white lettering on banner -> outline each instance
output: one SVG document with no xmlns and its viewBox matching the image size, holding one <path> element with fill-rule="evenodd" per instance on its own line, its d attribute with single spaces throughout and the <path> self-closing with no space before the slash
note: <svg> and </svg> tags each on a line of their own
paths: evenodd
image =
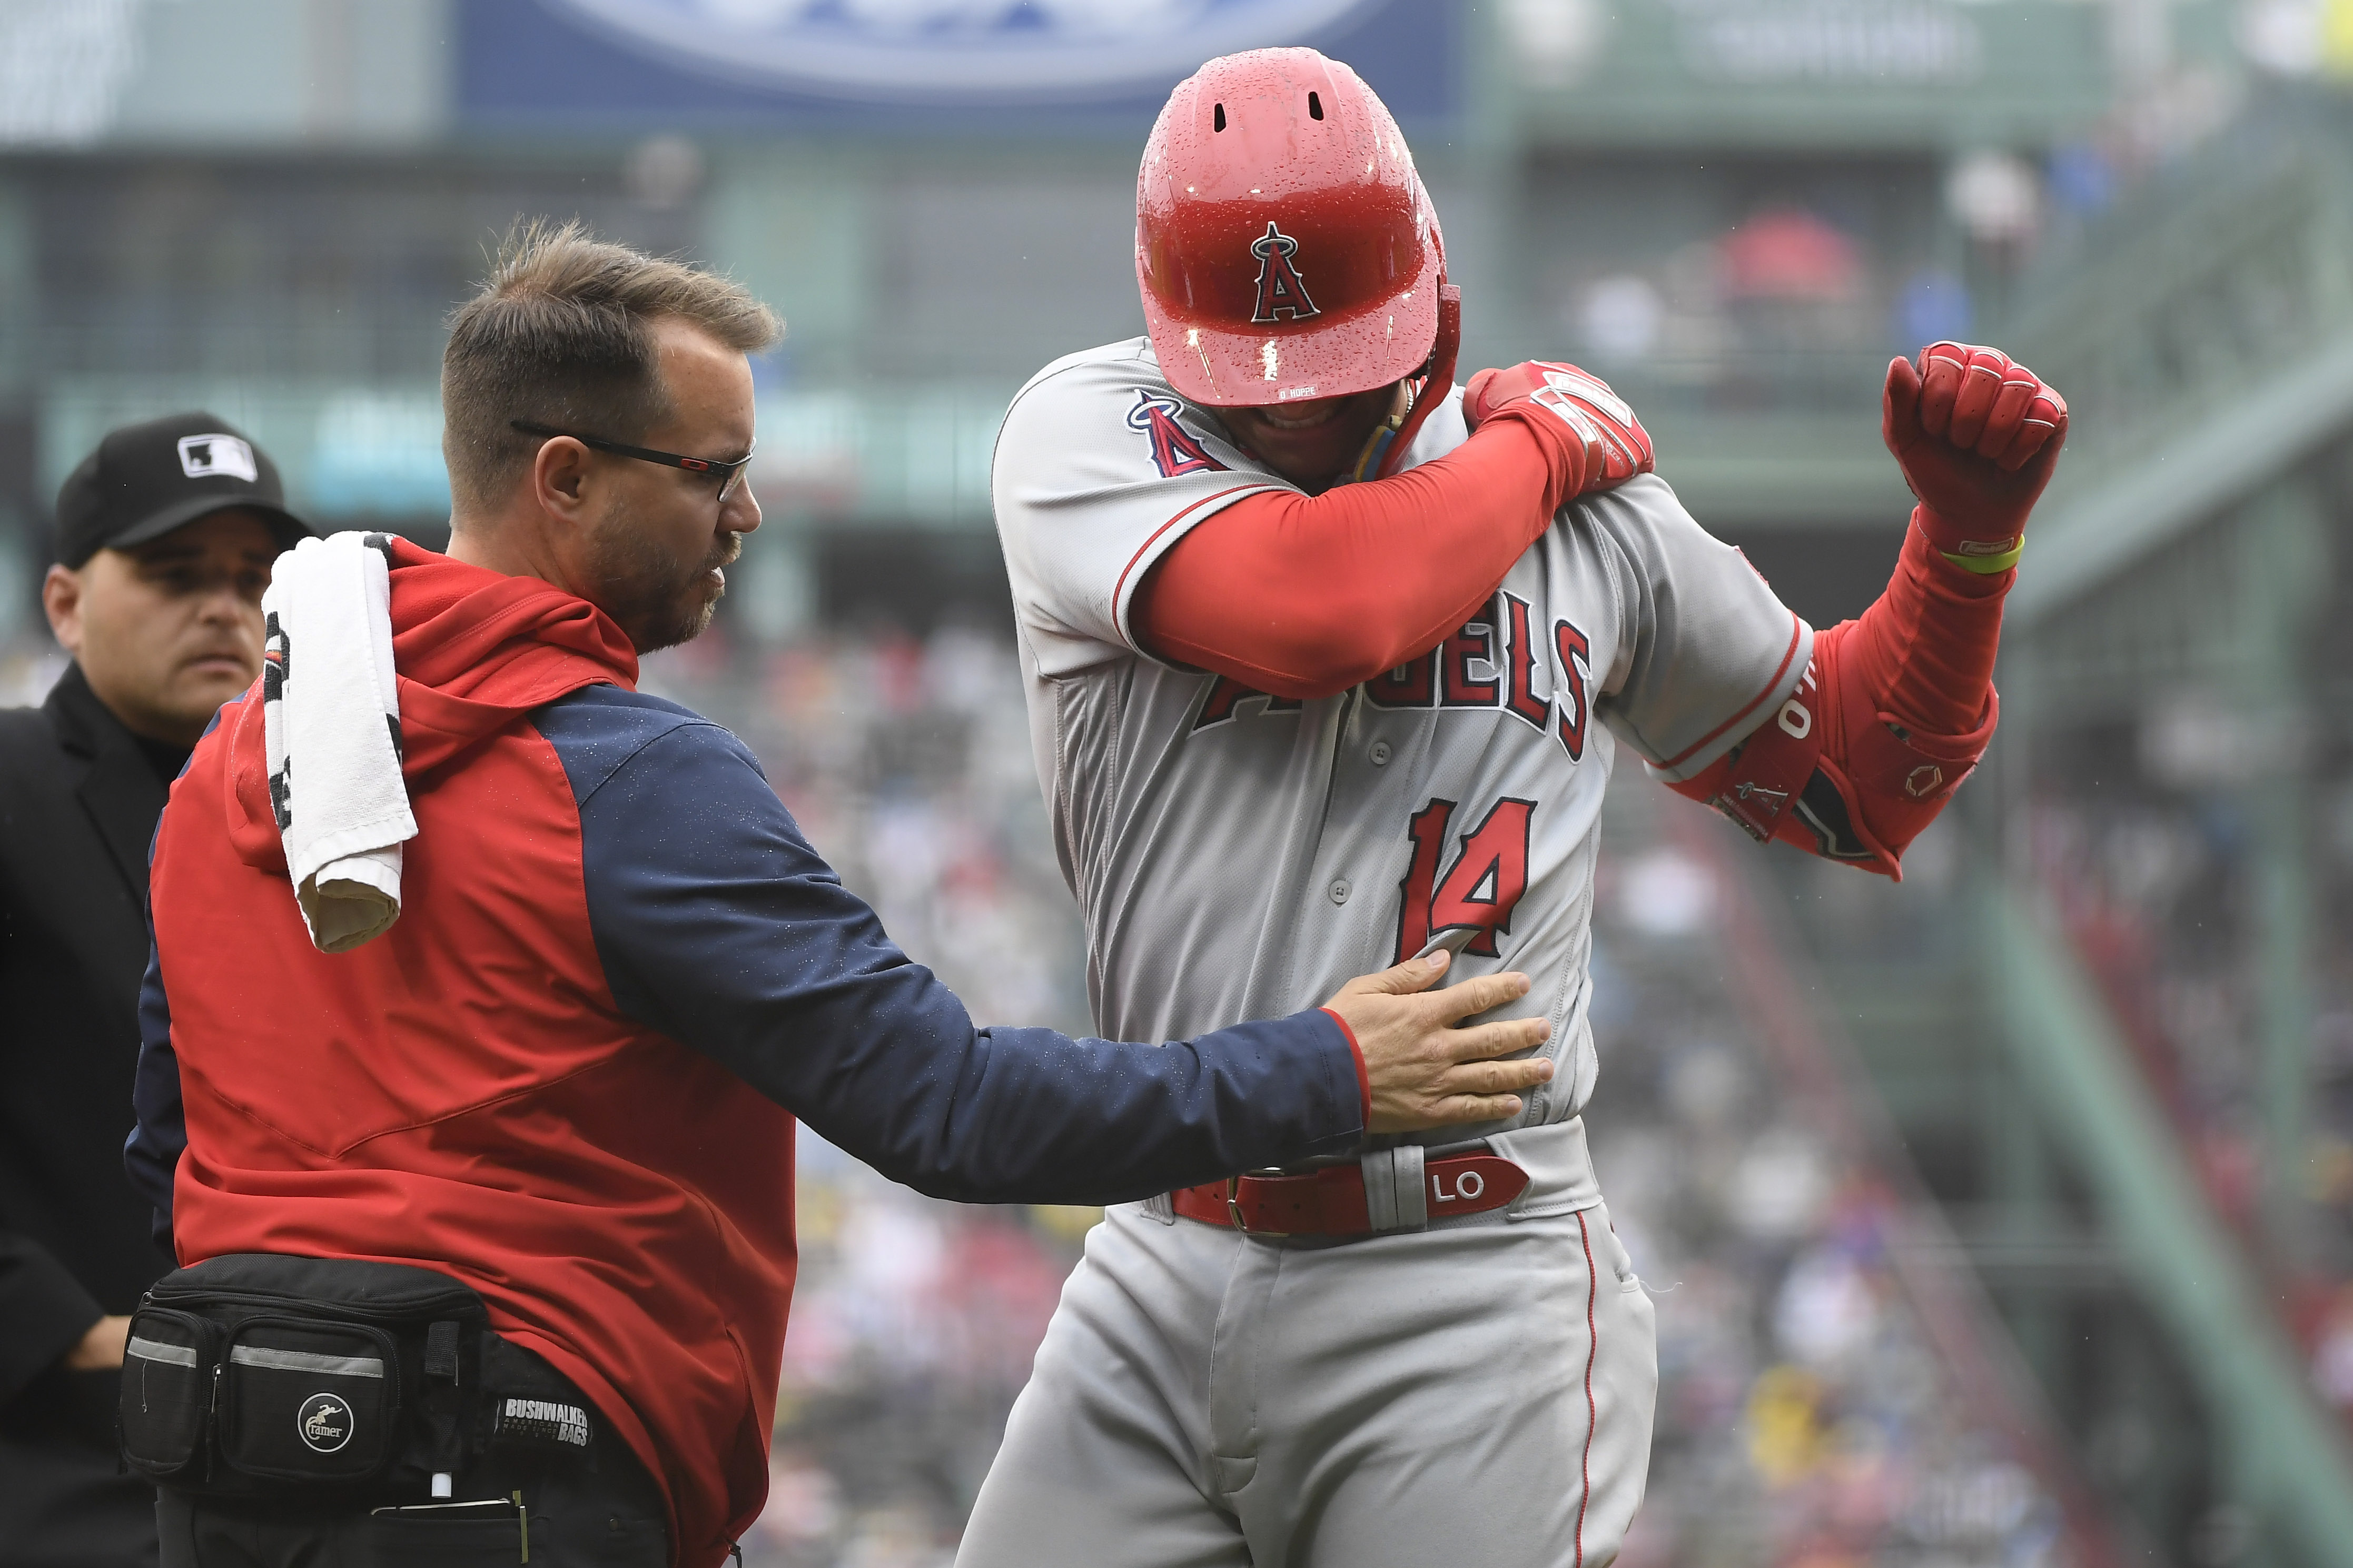
<svg viewBox="0 0 2353 1568">
<path fill-rule="evenodd" d="M 1910 0 L 1674 0 L 1681 54 L 1694 77 L 1743 83 L 1836 82 L 1883 87 L 1898 84 L 1970 81 L 1983 75 L 1985 45 L 1978 25 L 1949 5 Z"/>
</svg>

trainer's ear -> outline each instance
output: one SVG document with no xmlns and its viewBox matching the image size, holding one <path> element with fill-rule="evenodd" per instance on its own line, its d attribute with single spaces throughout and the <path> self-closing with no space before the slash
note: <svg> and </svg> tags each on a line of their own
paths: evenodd
<svg viewBox="0 0 2353 1568">
<path fill-rule="evenodd" d="M 569 522 L 578 522 L 589 503 L 592 453 L 584 444 L 570 437 L 556 437 L 543 440 L 533 458 L 527 479 L 537 510 Z"/>
</svg>

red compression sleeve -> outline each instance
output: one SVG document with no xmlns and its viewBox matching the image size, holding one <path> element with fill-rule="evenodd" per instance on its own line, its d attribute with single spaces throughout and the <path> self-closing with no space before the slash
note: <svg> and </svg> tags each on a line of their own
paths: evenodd
<svg viewBox="0 0 2353 1568">
<path fill-rule="evenodd" d="M 2004 596 L 2017 573 L 1975 574 L 1942 559 L 1915 517 L 1889 588 L 1862 616 L 1817 635 L 1812 662 L 1797 695 L 1730 755 L 1672 789 L 1725 811 L 1753 833 L 1895 877 L 1902 850 L 1938 813 L 1985 749 L 1999 713 L 1992 679 Z"/>
<path fill-rule="evenodd" d="M 1874 693 L 1877 706 L 1907 730 L 1923 735 L 1957 736 L 1974 731 L 1982 721 L 1990 698 L 2004 597 L 2016 578 L 2016 567 L 1982 576 L 1943 560 L 1915 516 L 1887 591 L 1852 626 L 1844 654 L 1855 676 Z"/>
<path fill-rule="evenodd" d="M 1543 531 L 1562 500 L 1560 477 L 1539 437 L 1506 410 L 1484 423 L 1455 452 L 1388 479 L 1341 486 L 1317 497 L 1264 491 L 1234 503 L 1198 525 L 1170 549 L 1136 593 L 1131 621 L 1143 646 L 1160 657 L 1232 677 L 1259 691 L 1298 700 L 1328 697 L 1398 666 L 1431 647 L 1475 612 Z"/>
</svg>

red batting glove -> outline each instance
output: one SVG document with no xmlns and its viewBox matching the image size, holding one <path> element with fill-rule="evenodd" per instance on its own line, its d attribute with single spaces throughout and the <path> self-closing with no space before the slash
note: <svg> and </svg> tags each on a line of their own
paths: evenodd
<svg viewBox="0 0 2353 1568">
<path fill-rule="evenodd" d="M 2003 570 L 2016 558 L 2028 514 L 2049 481 L 2065 437 L 2069 419 L 2063 398 L 2028 370 L 1995 349 L 1938 342 L 1922 350 L 1919 363 L 1898 358 L 1888 368 L 1883 407 L 1883 437 L 1921 505 L 1915 518 L 1931 542 L 1956 563 L 1981 570 L 1998 561 Z"/>
<path fill-rule="evenodd" d="M 1462 403 L 1466 422 L 1474 429 L 1492 419 L 1513 418 L 1533 429 L 1554 458 L 1556 483 L 1547 511 L 1579 495 L 1612 488 L 1654 468 L 1652 442 L 1629 405 L 1603 382 L 1574 365 L 1556 362 L 1525 362 L 1505 370 L 1480 370 L 1467 383 Z"/>
</svg>

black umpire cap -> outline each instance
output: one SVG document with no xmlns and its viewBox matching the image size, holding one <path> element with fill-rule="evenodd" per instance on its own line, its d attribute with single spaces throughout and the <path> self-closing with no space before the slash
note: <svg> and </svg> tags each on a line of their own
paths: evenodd
<svg viewBox="0 0 2353 1568">
<path fill-rule="evenodd" d="M 147 542 L 213 512 L 234 509 L 253 512 L 269 526 L 283 549 L 315 531 L 286 509 L 276 465 L 243 434 L 216 416 L 198 410 L 117 428 L 72 472 L 61 488 L 57 505 L 56 555 L 68 569 L 79 569 L 102 547 L 126 548 Z"/>
</svg>

